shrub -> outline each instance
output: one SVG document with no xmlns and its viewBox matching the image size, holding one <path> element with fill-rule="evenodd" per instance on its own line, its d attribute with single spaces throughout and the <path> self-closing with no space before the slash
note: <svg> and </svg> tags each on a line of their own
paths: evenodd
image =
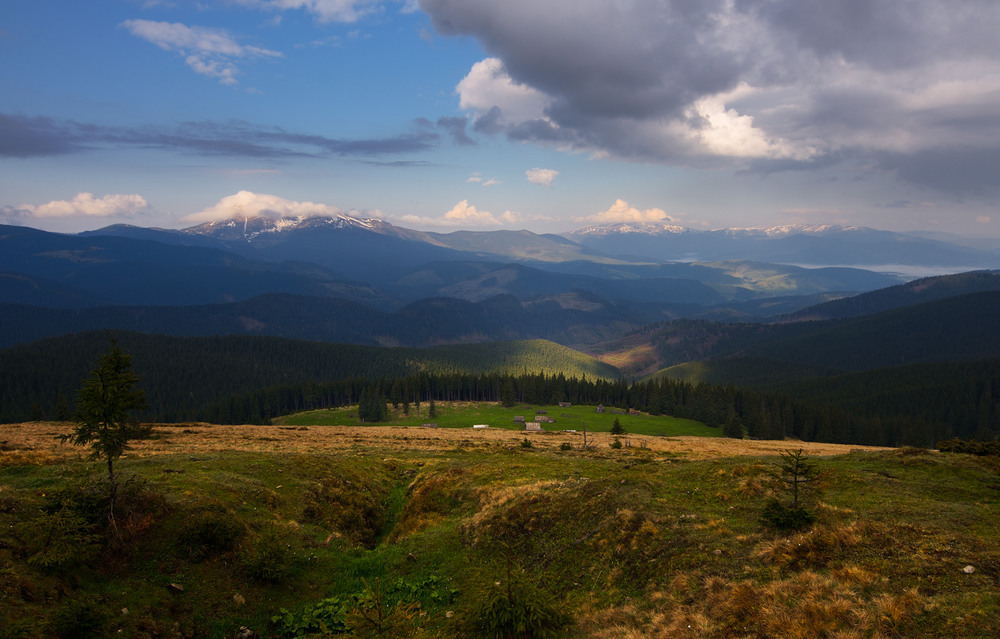
<svg viewBox="0 0 1000 639">
<path fill-rule="evenodd" d="M 245 572 L 252 579 L 273 583 L 282 581 L 290 572 L 294 558 L 293 554 L 287 544 L 283 543 L 279 535 L 272 529 L 257 538 L 251 546 L 242 553 L 241 561 Z"/>
<path fill-rule="evenodd" d="M 347 625 L 352 629 L 352 636 L 361 639 L 372 637 L 393 637 L 400 638 L 409 636 L 416 628 L 416 620 L 420 612 L 420 605 L 414 602 L 394 601 L 385 597 L 385 589 L 381 587 L 380 580 L 376 578 L 373 588 L 365 581 L 365 591 L 353 596 L 356 603 L 346 614 Z"/>
<path fill-rule="evenodd" d="M 20 544 L 20 551 L 27 556 L 27 563 L 46 569 L 64 569 L 87 563 L 98 553 L 100 536 L 94 532 L 94 525 L 69 508 L 64 506 L 55 512 L 43 514 L 39 517 L 15 525 L 12 530 L 13 536 Z"/>
<path fill-rule="evenodd" d="M 93 603 L 84 601 L 69 601 L 61 606 L 53 618 L 52 626 L 55 636 L 65 639 L 88 639 L 101 636 L 107 623 L 107 615 Z"/>
<path fill-rule="evenodd" d="M 560 450 L 565 451 L 572 450 L 572 444 L 571 444 L 567 442 L 563 442 L 560 446 Z"/>
<path fill-rule="evenodd" d="M 234 550 L 246 534 L 246 527 L 235 514 L 219 507 L 196 513 L 185 520 L 178 535 L 178 543 L 187 550 L 191 558 L 196 561 L 204 560 L 212 554 Z"/>
<path fill-rule="evenodd" d="M 619 438 L 615 438 L 613 442 L 609 446 L 613 449 L 621 449 L 622 447 L 622 443 Z"/>
<path fill-rule="evenodd" d="M 802 506 L 788 506 L 776 499 L 772 499 L 767 504 L 762 512 L 761 519 L 764 524 L 782 531 L 798 530 L 812 525 L 817 517 L 809 510 Z"/>
<path fill-rule="evenodd" d="M 532 444 L 531 440 L 526 437 L 525 436 L 520 445 L 521 445 L 522 448 L 533 448 L 533 444 Z"/>
<path fill-rule="evenodd" d="M 937 443 L 937 449 L 942 452 L 962 453 L 980 456 L 1000 456 L 1000 441 L 986 441 L 982 442 L 974 440 L 963 440 L 955 438 L 953 439 L 944 441 Z"/>
<path fill-rule="evenodd" d="M 521 574 L 512 574 L 508 566 L 507 579 L 502 581 L 491 581 L 475 596 L 478 603 L 470 617 L 471 630 L 478 636 L 494 639 L 546 638 L 554 636 L 571 622 L 570 617 L 558 609 L 554 597 L 549 593 L 536 587 Z"/>
</svg>

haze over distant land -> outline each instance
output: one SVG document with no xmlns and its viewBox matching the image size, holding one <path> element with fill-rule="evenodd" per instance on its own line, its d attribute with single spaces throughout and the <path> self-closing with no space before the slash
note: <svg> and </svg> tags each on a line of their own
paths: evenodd
<svg viewBox="0 0 1000 639">
<path fill-rule="evenodd" d="M 875 0 L 859 3 L 794 0 L 703 1 L 493 0 L 208 0 L 197 2 L 154 2 L 10 3 L 0 15 L 0 223 L 73 233 L 120 223 L 175 229 L 238 215 L 302 216 L 347 213 L 421 231 L 512 230 L 559 234 L 599 223 L 656 223 L 701 230 L 823 224 L 1000 238 L 1000 40 L 1000 5 L 992 0 Z"/>
</svg>

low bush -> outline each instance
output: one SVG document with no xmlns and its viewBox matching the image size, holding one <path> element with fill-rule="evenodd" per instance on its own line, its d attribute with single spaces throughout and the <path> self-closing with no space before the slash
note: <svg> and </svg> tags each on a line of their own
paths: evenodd
<svg viewBox="0 0 1000 639">
<path fill-rule="evenodd" d="M 813 524 L 816 520 L 815 514 L 803 506 L 789 506 L 776 499 L 768 501 L 761 515 L 761 521 L 766 525 L 781 531 L 790 531 L 803 529 Z"/>
<path fill-rule="evenodd" d="M 192 560 L 201 561 L 215 554 L 235 550 L 247 533 L 246 526 L 237 515 L 221 507 L 214 507 L 193 514 L 185 519 L 177 536 L 177 541 L 187 552 Z"/>
<path fill-rule="evenodd" d="M 510 639 L 543 638 L 556 636 L 571 623 L 571 618 L 560 610 L 554 597 L 548 592 L 537 587 L 521 573 L 508 570 L 507 578 L 500 581 L 487 580 L 474 599 L 477 603 L 468 618 L 469 629 L 473 635 L 490 639 Z"/>
<path fill-rule="evenodd" d="M 1000 456 L 1000 441 L 987 441 L 965 440 L 955 438 L 937 443 L 937 449 L 942 452 L 959 453 L 970 454 L 980 456 Z"/>
<path fill-rule="evenodd" d="M 70 600 L 63 604 L 56 613 L 53 619 L 52 626 L 53 634 L 61 639 L 88 639 L 102 636 L 108 621 L 106 613 L 93 602 Z"/>
</svg>

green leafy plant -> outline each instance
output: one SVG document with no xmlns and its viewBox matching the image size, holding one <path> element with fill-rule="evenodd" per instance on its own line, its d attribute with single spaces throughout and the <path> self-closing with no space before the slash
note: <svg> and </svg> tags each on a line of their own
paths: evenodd
<svg viewBox="0 0 1000 639">
<path fill-rule="evenodd" d="M 568 442 L 563 442 L 562 444 L 561 442 L 559 449 L 563 451 L 565 451 L 572 450 L 572 446 L 573 445 Z"/>
<path fill-rule="evenodd" d="M 609 445 L 612 449 L 621 449 L 622 447 L 622 443 L 619 438 L 616 437 Z"/>
<path fill-rule="evenodd" d="M 323 636 L 345 633 L 349 630 L 346 619 L 348 609 L 353 603 L 350 597 L 333 596 L 324 599 L 296 614 L 284 608 L 280 609 L 278 614 L 271 617 L 272 628 L 279 637 L 302 637 L 319 633 Z"/>
<path fill-rule="evenodd" d="M 524 438 L 519 445 L 523 448 L 529 448 L 527 449 L 533 448 L 533 444 L 532 444 L 531 440 L 526 437 L 524 437 Z"/>
</svg>

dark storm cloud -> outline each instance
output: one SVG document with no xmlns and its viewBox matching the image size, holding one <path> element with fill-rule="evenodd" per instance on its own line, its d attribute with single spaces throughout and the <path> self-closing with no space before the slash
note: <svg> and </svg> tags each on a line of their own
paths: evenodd
<svg viewBox="0 0 1000 639">
<path fill-rule="evenodd" d="M 882 168 L 892 171 L 902 180 L 958 195 L 965 194 L 975 195 L 1000 190 L 1000 148 L 944 148 L 928 150 L 909 154 L 880 154 L 876 159 Z"/>
<path fill-rule="evenodd" d="M 498 63 L 473 69 L 458 87 L 464 108 L 474 112 L 473 131 L 504 134 L 514 139 L 607 154 L 621 158 L 684 165 L 703 165 L 715 158 L 723 166 L 739 161 L 760 171 L 762 167 L 823 167 L 840 158 L 870 161 L 904 179 L 952 191 L 995 188 L 995 164 L 975 165 L 995 158 L 1000 150 L 1000 37 L 1000 3 L 992 0 L 671 0 L 419 0 L 440 35 L 475 37 Z M 533 103 L 544 105 L 541 113 L 517 119 L 510 115 Z M 952 160 L 967 170 L 961 173 L 947 168 Z M 929 168 L 942 162 L 942 173 Z"/>
<path fill-rule="evenodd" d="M 28 118 L 23 116 L 0 114 L 0 156 L 25 157 L 75 152 L 91 147 L 134 147 L 151 148 L 210 156 L 233 156 L 262 158 L 352 156 L 364 157 L 416 153 L 436 147 L 441 137 L 436 132 L 418 131 L 385 138 L 357 139 L 343 139 L 290 132 L 278 127 L 262 126 L 236 120 L 224 122 L 186 122 L 174 127 L 119 127 L 60 121 L 45 117 Z"/>
</svg>

